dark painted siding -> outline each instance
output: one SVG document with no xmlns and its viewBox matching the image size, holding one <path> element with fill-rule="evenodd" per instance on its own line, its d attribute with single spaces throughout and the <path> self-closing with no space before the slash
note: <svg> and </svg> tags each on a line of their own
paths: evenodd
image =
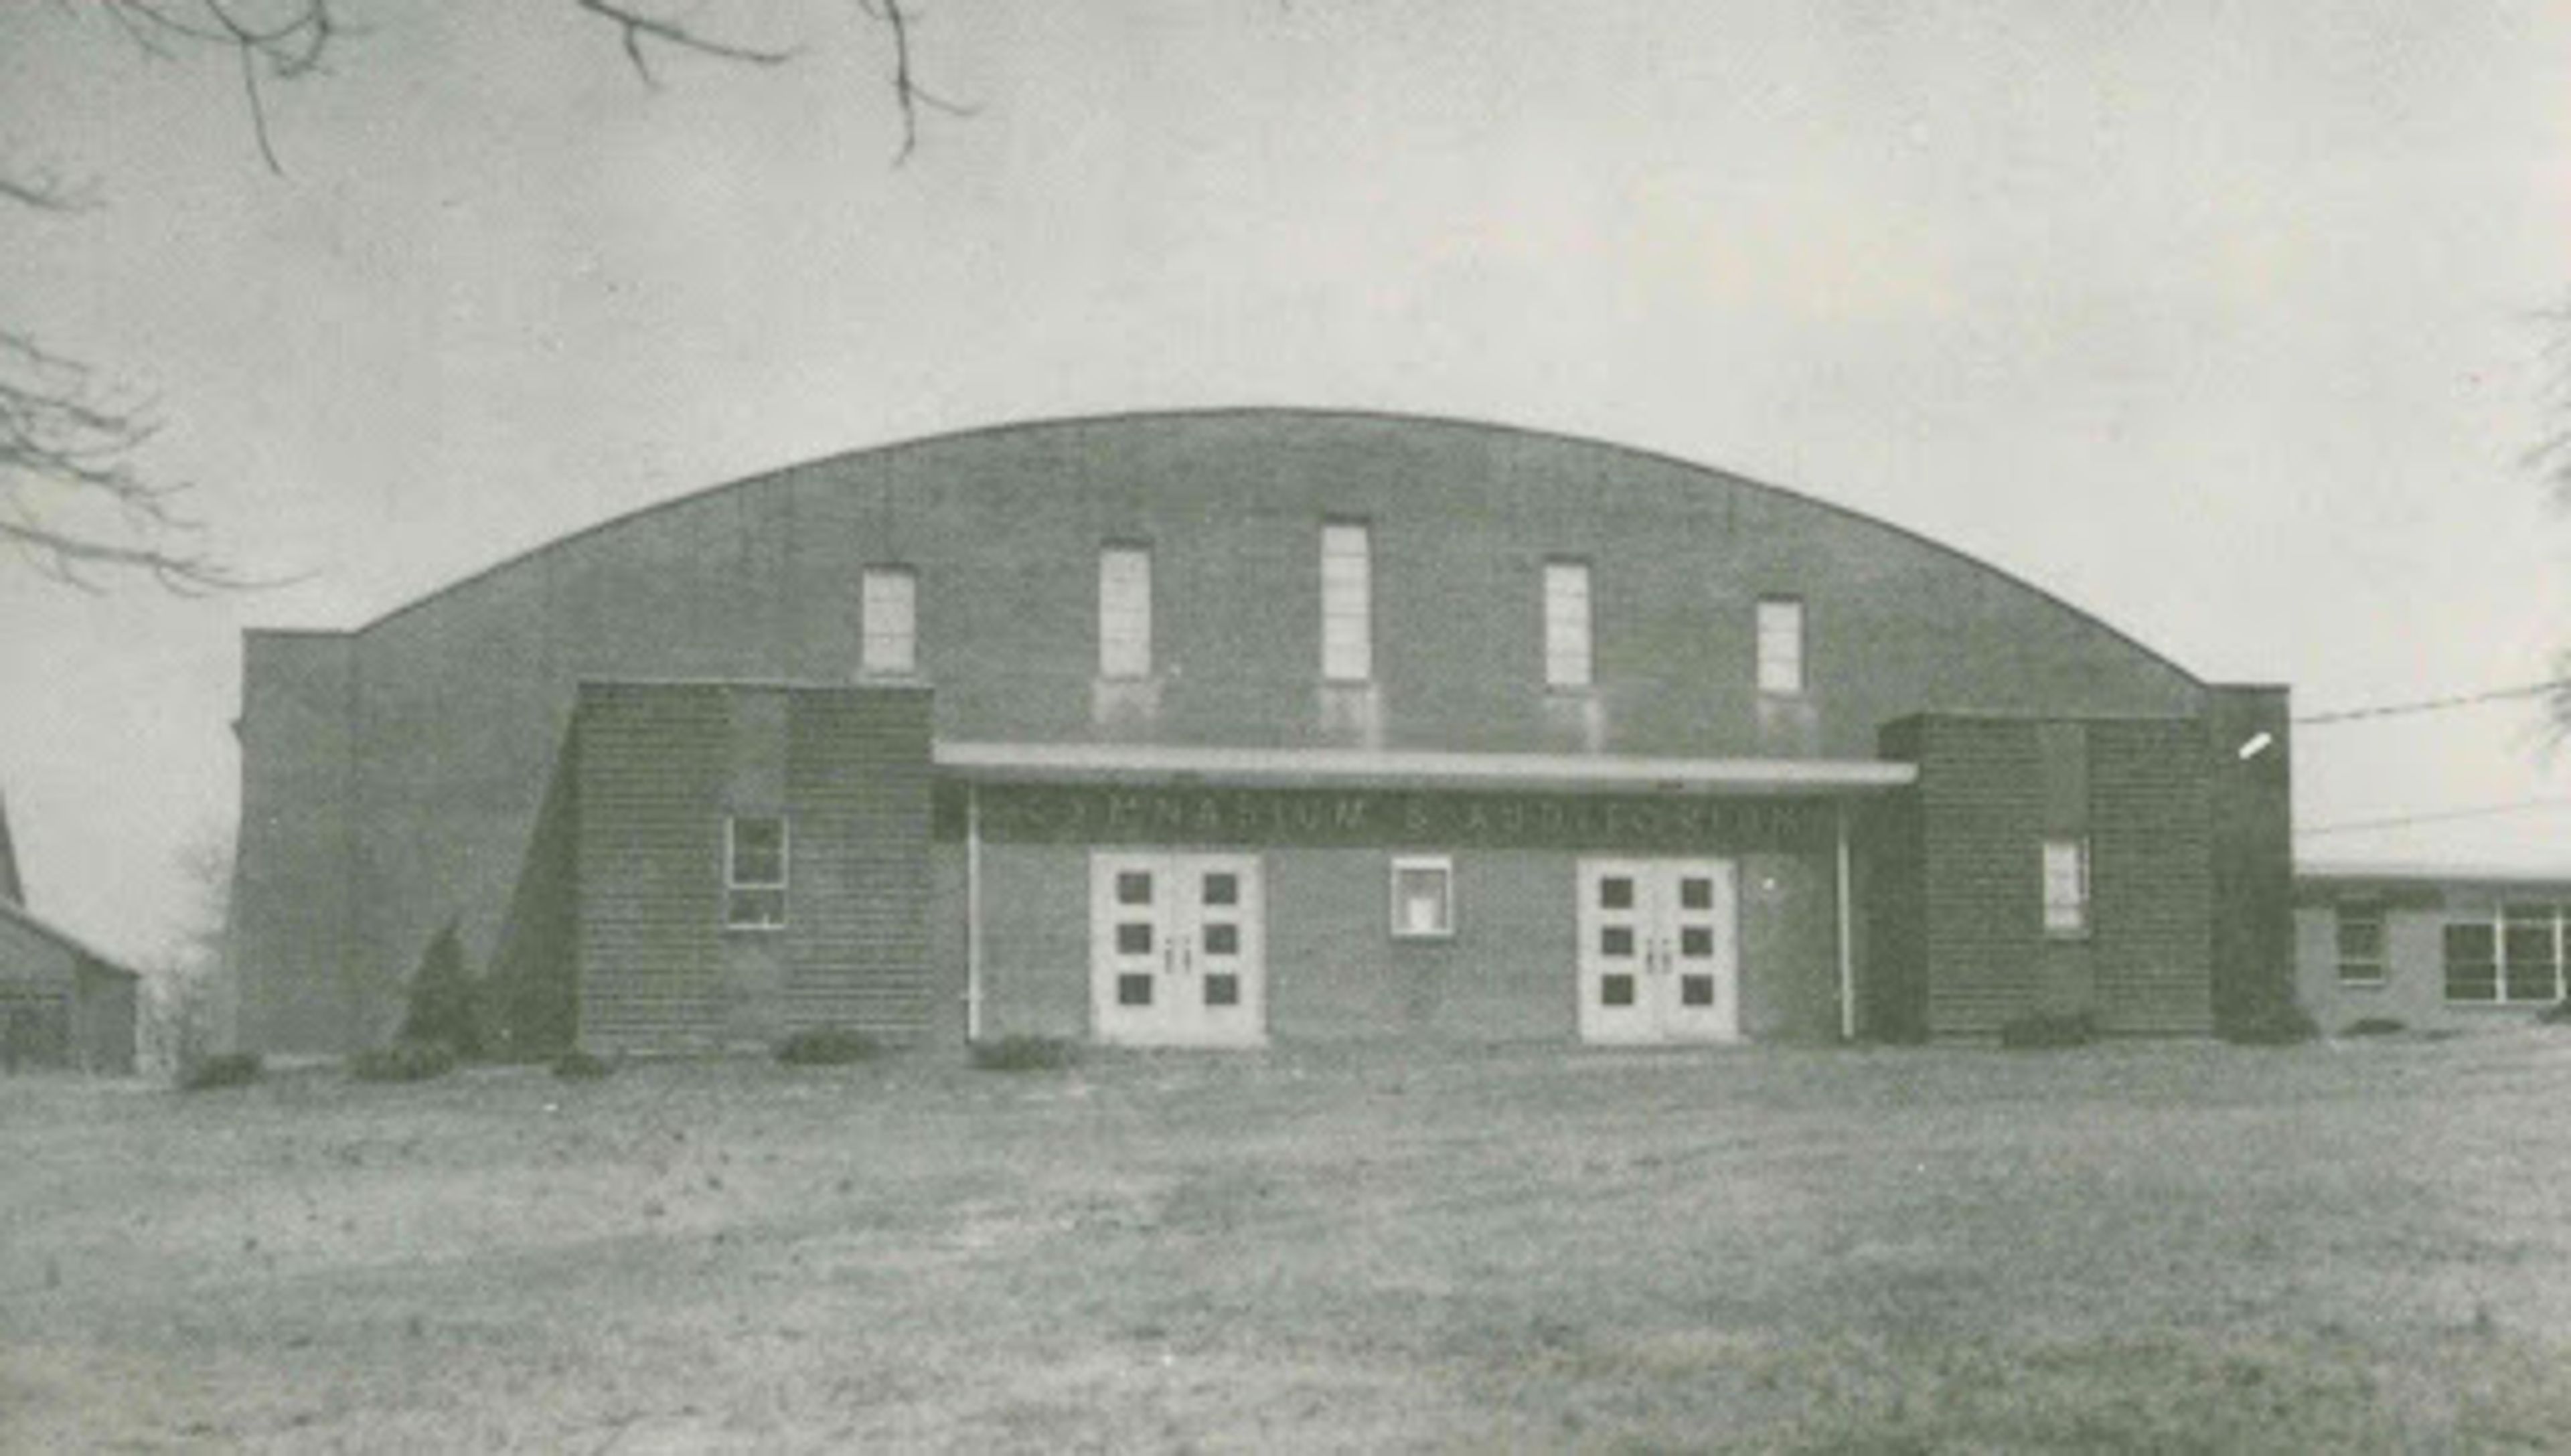
<svg viewBox="0 0 2571 1456">
<path fill-rule="evenodd" d="M 1860 1033 L 1870 1039 L 1905 1043 L 1927 1037 L 1927 946 L 1924 815 L 1915 785 L 1872 805 L 1862 819 L 1861 860 L 1866 865 L 1864 905 L 1870 929 L 1868 958 L 1859 969 Z M 1924 725 L 1916 719 L 1889 724 L 1880 734 L 1880 752 L 1885 759 L 1917 764 L 1924 747 Z"/>
<path fill-rule="evenodd" d="M 102 963 L 43 930 L 0 913 L 0 1065 L 12 1069 L 39 1067 L 122 1075 L 134 1072 L 139 984 L 133 975 Z"/>
<path fill-rule="evenodd" d="M 2238 687 L 2214 690 L 2207 709 L 2208 800 L 2212 817 L 2215 1013 L 2221 1024 L 2242 1025 L 2290 1004 L 2294 998 L 2292 775 L 2293 743 L 2289 695 L 2283 688 Z M 2245 759 L 2241 750 L 2262 732 L 2270 738 L 2265 749 Z"/>
<path fill-rule="evenodd" d="M 29 1066 L 58 1067 L 68 1064 L 72 1032 L 76 955 L 47 935 L 0 914 L 0 1063 L 12 1069 Z"/>
<path fill-rule="evenodd" d="M 929 964 L 931 790 L 928 745 L 930 697 L 921 691 L 790 694 L 785 775 L 795 834 L 794 891 L 788 930 L 787 1020 L 794 1026 L 845 1026 L 897 1039 L 913 1039 L 949 1021 Z"/>
<path fill-rule="evenodd" d="M 233 1041 L 265 1052 L 338 1051 L 372 1044 L 400 1010 L 397 994 L 370 998 L 351 982 L 361 964 L 375 967 L 368 977 L 396 989 L 407 967 L 397 946 L 358 948 L 351 938 L 350 871 L 382 833 L 359 835 L 352 758 L 352 639 L 333 635 L 253 632 L 246 638 L 243 710 L 239 725 L 243 793 L 226 958 L 239 995 Z"/>
<path fill-rule="evenodd" d="M 80 1070 L 105 1075 L 131 1075 L 136 1069 L 136 1059 L 140 982 L 136 976 L 83 958 L 78 970 L 74 1020 L 74 1065 Z"/>
<path fill-rule="evenodd" d="M 720 982 L 723 899 L 724 774 L 729 719 L 724 689 L 600 687 L 582 692 L 577 758 L 579 895 L 580 1043 L 595 1049 L 671 1049 L 718 1045 L 725 1018 Z"/>
<path fill-rule="evenodd" d="M 2035 726 L 2025 721 L 1934 719 L 1921 725 L 1920 803 L 1926 1028 L 1935 1036 L 1988 1036 L 2034 1007 L 2037 992 L 2042 905 L 2040 851 L 2044 798 Z"/>
<path fill-rule="evenodd" d="M 2092 888 L 2098 1024 L 2103 1032 L 2198 1035 L 2212 1030 L 2212 886 L 2204 728 L 2196 722 L 2103 722 L 2090 726 Z"/>
<path fill-rule="evenodd" d="M 576 1035 L 579 976 L 577 774 L 577 741 L 567 734 L 527 848 L 491 967 L 490 999 L 501 1031 L 499 1051 L 502 1055 L 529 1058 L 551 1055 L 573 1044 Z"/>
</svg>

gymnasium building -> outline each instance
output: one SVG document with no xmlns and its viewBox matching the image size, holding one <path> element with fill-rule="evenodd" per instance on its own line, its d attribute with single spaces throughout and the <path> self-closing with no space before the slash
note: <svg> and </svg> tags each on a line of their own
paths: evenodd
<svg viewBox="0 0 2571 1456">
<path fill-rule="evenodd" d="M 250 632 L 239 729 L 245 788 L 231 946 L 248 1049 L 338 1053 L 389 1039 L 424 946 L 452 923 L 518 1049 L 687 1052 L 770 1045 L 798 1028 L 851 1028 L 910 1043 L 1046 1034 L 1115 1044 L 1238 1047 L 1327 1038 L 1639 1043 L 1991 1037 L 2019 1017 L 2084 1016 L 2104 1034 L 2203 1036 L 2287 997 L 2293 956 L 2288 700 L 2283 688 L 2210 684 L 2046 592 L 1899 528 L 1777 488 L 1632 449 L 1487 425 L 1358 414 L 1244 409 L 1024 424 L 859 452 L 690 495 L 552 543 L 347 632 Z"/>
</svg>

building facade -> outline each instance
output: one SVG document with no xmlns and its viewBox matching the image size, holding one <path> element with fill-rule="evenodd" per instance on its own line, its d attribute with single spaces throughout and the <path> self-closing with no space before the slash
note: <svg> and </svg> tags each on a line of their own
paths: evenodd
<svg viewBox="0 0 2571 1456">
<path fill-rule="evenodd" d="M 263 1050 L 343 1051 L 384 1037 L 427 937 L 454 921 L 521 1045 L 681 1051 L 761 1044 L 804 1026 L 850 1026 L 909 1041 L 1039 1033 L 1130 1044 L 1250 1046 L 1281 1038 L 1436 1037 L 1605 1043 L 1988 1036 L 2026 1014 L 2084 1014 L 2108 1032 L 2199 1035 L 2288 995 L 2290 746 L 2283 689 L 2208 685 L 2085 614 L 1945 547 L 1802 496 L 1638 451 L 1482 425 L 1352 414 L 1237 410 L 1021 425 L 838 457 L 692 496 L 554 543 L 348 633 L 250 633 L 241 724 L 245 803 L 231 943 L 245 1043 Z"/>
<path fill-rule="evenodd" d="M 2298 998 L 2324 1032 L 2339 1033 L 2366 1022 L 2415 1030 L 2474 1030 L 2527 1022 L 2571 995 L 2565 937 L 2571 933 L 2571 877 L 2522 871 L 2476 871 L 2458 867 L 2311 865 L 2298 872 L 2295 914 Z"/>
</svg>

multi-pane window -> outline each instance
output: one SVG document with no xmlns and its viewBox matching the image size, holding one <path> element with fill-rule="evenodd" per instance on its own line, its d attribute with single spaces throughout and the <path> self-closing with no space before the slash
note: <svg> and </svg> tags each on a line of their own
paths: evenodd
<svg viewBox="0 0 2571 1456">
<path fill-rule="evenodd" d="M 2074 838 L 2046 839 L 2042 845 L 2043 901 L 2043 928 L 2048 935 L 2063 937 L 2085 936 L 2089 928 L 2089 880 L 2086 841 Z"/>
<path fill-rule="evenodd" d="M 781 927 L 785 922 L 785 898 L 788 870 L 789 846 L 786 819 L 773 815 L 733 815 L 728 821 L 726 860 L 726 924 L 732 928 L 759 929 Z"/>
<path fill-rule="evenodd" d="M 1803 603 L 1793 598 L 1763 598 L 1757 605 L 1757 680 L 1760 693 L 1779 695 L 1800 695 L 1805 690 Z"/>
<path fill-rule="evenodd" d="M 2501 984 L 2503 999 L 2516 1002 L 2561 1000 L 2559 943 L 2555 912 L 2550 906 L 2507 906 L 2502 915 Z"/>
<path fill-rule="evenodd" d="M 1391 864 L 1391 932 L 1395 938 L 1444 939 L 1454 934 L 1453 872 L 1451 859 L 1443 856 L 1407 856 L 1395 858 Z"/>
<path fill-rule="evenodd" d="M 1554 688 L 1586 688 L 1592 684 L 1592 629 L 1591 572 L 1584 562 L 1552 561 L 1544 566 L 1544 643 L 1546 684 Z"/>
<path fill-rule="evenodd" d="M 1101 552 L 1099 583 L 1099 672 L 1102 677 L 1117 679 L 1145 678 L 1151 674 L 1153 655 L 1152 557 L 1149 547 L 1111 544 Z"/>
<path fill-rule="evenodd" d="M 2488 913 L 2450 920 L 2443 929 L 2445 998 L 2451 1001 L 2493 1003 L 2548 1003 L 2564 998 L 2563 911 L 2559 906 L 2508 905 Z"/>
<path fill-rule="evenodd" d="M 2445 995 L 2451 1001 L 2494 1001 L 2498 999 L 2497 938 L 2492 920 L 2447 923 L 2443 931 L 2443 948 Z"/>
<path fill-rule="evenodd" d="M 2385 929 L 2384 909 L 2380 903 L 2356 902 L 2337 905 L 2335 912 L 2335 942 L 2338 979 L 2345 985 L 2376 985 L 2386 980 Z"/>
<path fill-rule="evenodd" d="M 916 575 L 909 567 L 869 567 L 863 571 L 861 594 L 861 671 L 872 674 L 907 675 L 916 671 Z"/>
<path fill-rule="evenodd" d="M 1370 535 L 1368 525 L 1351 522 L 1324 523 L 1321 535 L 1322 666 L 1324 681 L 1336 683 L 1362 683 L 1371 680 L 1371 634 Z"/>
</svg>

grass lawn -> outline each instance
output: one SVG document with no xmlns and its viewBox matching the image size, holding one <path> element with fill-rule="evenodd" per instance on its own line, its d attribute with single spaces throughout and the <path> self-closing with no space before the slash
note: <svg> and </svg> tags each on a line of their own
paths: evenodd
<svg viewBox="0 0 2571 1456">
<path fill-rule="evenodd" d="M 1254 1055 L 1100 1057 L 1073 1071 L 996 1075 L 927 1056 L 802 1071 L 754 1062 L 638 1066 L 594 1085 L 508 1068 L 390 1087 L 315 1072 L 203 1095 L 42 1077 L 0 1083 L 0 1449 L 309 1448 L 366 1450 L 1230 1449 L 2397 1450 L 2571 1446 L 2571 1037 L 2532 1029 L 2452 1042 L 2386 1040 L 2275 1050 L 2164 1044 L 2056 1052 L 1733 1050 L 1677 1054 L 1298 1048 Z"/>
</svg>

